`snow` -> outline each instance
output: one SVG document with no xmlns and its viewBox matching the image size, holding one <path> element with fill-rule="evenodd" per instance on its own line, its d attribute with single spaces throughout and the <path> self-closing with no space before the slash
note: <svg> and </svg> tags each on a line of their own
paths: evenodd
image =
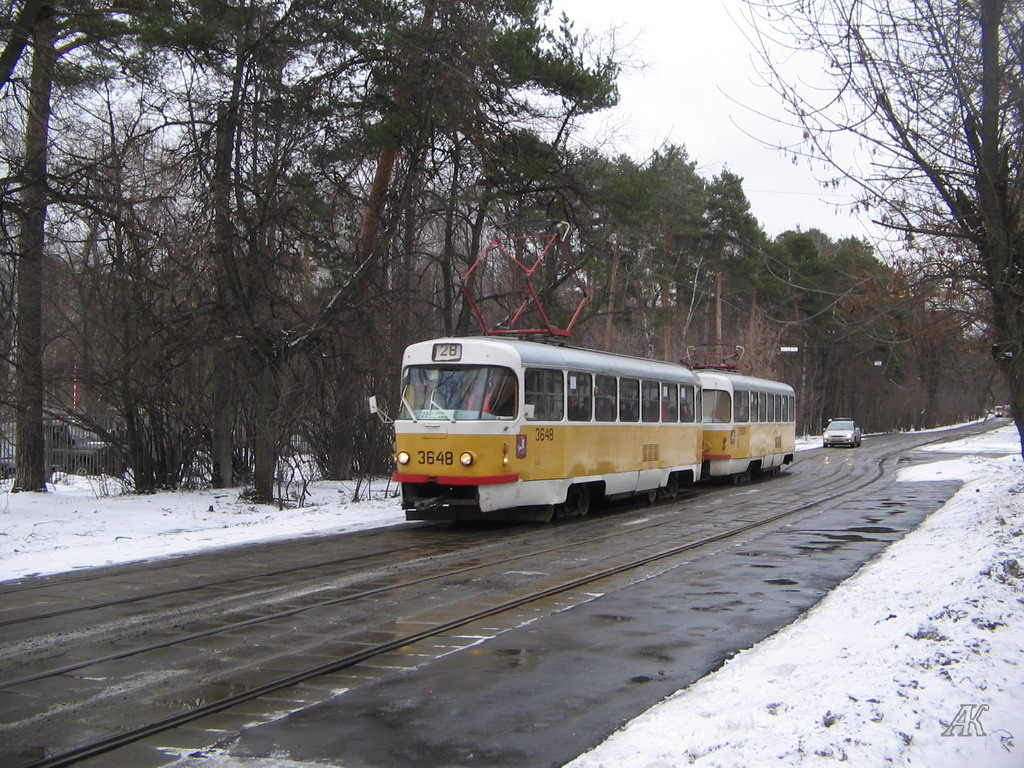
<svg viewBox="0 0 1024 768">
<path fill-rule="evenodd" d="M 901 470 L 900 481 L 963 480 L 966 485 L 946 505 L 848 579 L 797 622 L 731 659 L 720 669 L 639 716 L 598 747 L 571 762 L 567 768 L 636 768 L 794 766 L 824 766 L 844 762 L 851 766 L 1024 766 L 1024 541 L 1024 480 L 1016 428 L 1006 427 L 979 437 L 939 446 L 937 452 L 971 451 L 967 456 Z"/>
<path fill-rule="evenodd" d="M 843 762 L 853 766 L 1024 766 L 1024 531 L 1024 479 L 1016 430 L 1011 424 L 976 438 L 937 446 L 936 462 L 901 470 L 900 481 L 963 480 L 963 490 L 906 537 L 888 547 L 798 621 L 735 657 L 718 670 L 636 718 L 604 743 L 570 763 L 570 768 L 629 768 L 819 766 Z M 374 487 L 366 500 L 352 501 L 352 484 L 313 482 L 305 506 L 280 510 L 246 503 L 233 491 L 162 493 L 146 496 L 105 496 L 96 481 L 71 477 L 46 494 L 8 493 L 9 482 L 0 485 L 0 581 L 196 552 L 210 548 L 403 524 L 405 519 L 388 486 Z M 207 767 L 294 768 L 303 765 L 283 758 L 242 760 L 214 752 L 202 760 Z M 816 437 L 803 447 L 821 445 Z"/>
<path fill-rule="evenodd" d="M 9 493 L 10 480 L 0 485 L 0 581 L 200 552 L 207 549 L 290 538 L 318 536 L 405 523 L 404 513 L 393 494 L 395 487 L 381 482 L 368 489 L 365 484 L 359 488 L 360 501 L 353 501 L 355 483 L 321 481 L 310 483 L 304 505 L 281 509 L 250 503 L 239 497 L 238 489 L 170 492 L 147 495 L 105 495 L 111 484 L 94 478 L 67 476 L 49 486 L 49 493 Z"/>
</svg>

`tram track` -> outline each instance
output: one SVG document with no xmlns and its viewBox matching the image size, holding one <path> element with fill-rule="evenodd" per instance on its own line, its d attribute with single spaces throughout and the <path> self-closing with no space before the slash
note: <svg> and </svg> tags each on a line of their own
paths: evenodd
<svg viewBox="0 0 1024 768">
<path fill-rule="evenodd" d="M 602 581 L 761 529 L 863 490 L 886 475 L 886 463 L 908 449 L 904 444 L 883 450 L 875 459 L 870 473 L 849 471 L 845 461 L 830 467 L 826 461 L 819 472 L 829 478 L 815 477 L 814 495 L 775 513 L 640 556 L 629 556 L 619 562 L 506 599 L 494 598 L 493 604 L 414 631 L 397 634 L 383 642 L 372 643 L 357 651 L 288 674 L 250 684 L 244 678 L 233 680 L 233 685 L 244 690 L 126 729 L 118 734 L 74 747 L 24 765 L 33 768 L 68 765 L 111 751 L 306 681 L 344 670 L 417 642 L 463 628 L 481 620 L 515 611 L 536 602 L 586 588 Z M 1 682 L 0 690 L 17 691 L 17 687 L 158 650 L 289 618 L 303 613 L 371 599 L 432 584 L 455 580 L 473 573 L 491 571 L 532 558 L 543 558 L 653 532 L 665 526 L 679 526 L 679 515 L 658 510 L 661 517 L 623 529 L 567 541 L 418 578 L 398 577 L 395 583 L 251 619 L 221 624 L 156 643 L 152 643 Z M 786 491 L 772 482 L 756 485 L 765 497 L 766 505 L 779 504 Z M 754 486 L 741 486 L 733 503 L 738 510 L 745 505 L 741 495 Z M 717 504 L 730 497 L 730 489 L 714 496 Z M 571 524 L 557 527 L 560 533 L 575 531 Z M 0 745 L 6 740 L 0 727 Z M 521 534 L 519 540 L 532 538 Z"/>
<path fill-rule="evenodd" d="M 406 589 L 511 564 L 517 561 L 586 546 L 632 535 L 638 532 L 667 525 L 670 520 L 639 525 L 631 529 L 530 551 L 514 557 L 506 557 L 423 577 L 359 592 L 250 619 L 220 625 L 200 631 L 181 635 L 169 640 L 140 646 L 9 680 L 0 680 L 0 690 L 74 672 L 99 664 L 123 659 L 164 648 L 295 616 L 305 612 L 332 607 L 389 593 L 397 589 Z M 667 554 L 660 554 L 638 560 L 631 564 L 599 573 L 590 580 L 596 580 L 691 549 L 767 524 L 815 505 L 810 503 L 795 510 L 672 550 Z M 0 623 L 0 627 L 105 607 L 130 604 L 142 598 L 111 602 L 85 608 L 69 609 Z M 158 597 L 189 591 L 184 589 L 157 593 Z M 529 598 L 525 603 L 548 595 L 541 592 L 538 597 Z"/>
</svg>

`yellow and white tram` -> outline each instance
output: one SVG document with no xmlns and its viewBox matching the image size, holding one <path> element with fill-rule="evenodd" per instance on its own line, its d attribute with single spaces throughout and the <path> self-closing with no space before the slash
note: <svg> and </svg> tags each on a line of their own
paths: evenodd
<svg viewBox="0 0 1024 768">
<path fill-rule="evenodd" d="M 703 390 L 703 461 L 702 472 L 705 477 L 730 477 L 739 480 L 760 472 L 776 473 L 793 461 L 795 450 L 795 397 L 793 388 L 783 383 L 719 370 L 698 370 L 698 374 Z"/>
<path fill-rule="evenodd" d="M 403 356 L 401 411 L 395 416 L 395 480 L 401 483 L 404 506 L 409 520 L 509 519 L 549 519 L 554 513 L 586 515 L 592 498 L 641 493 L 674 495 L 679 485 L 700 479 L 702 457 L 701 390 L 697 374 L 683 365 L 507 338 L 444 338 L 410 345 Z M 792 423 L 788 427 L 792 446 Z"/>
</svg>

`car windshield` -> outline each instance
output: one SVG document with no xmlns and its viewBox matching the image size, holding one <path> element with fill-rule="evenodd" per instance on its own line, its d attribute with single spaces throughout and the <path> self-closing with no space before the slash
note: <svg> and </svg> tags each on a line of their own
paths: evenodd
<svg viewBox="0 0 1024 768">
<path fill-rule="evenodd" d="M 403 385 L 403 402 L 399 418 L 404 419 L 451 420 L 480 420 L 514 418 L 517 412 L 518 388 L 515 373 L 510 369 L 494 366 L 411 366 L 405 370 Z"/>
<path fill-rule="evenodd" d="M 855 422 L 851 420 L 839 420 L 835 421 L 831 421 L 826 430 L 851 430 L 855 429 Z"/>
</svg>

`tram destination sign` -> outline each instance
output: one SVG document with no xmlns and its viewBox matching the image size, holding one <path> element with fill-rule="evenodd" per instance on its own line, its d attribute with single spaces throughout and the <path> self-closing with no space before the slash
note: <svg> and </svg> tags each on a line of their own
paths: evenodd
<svg viewBox="0 0 1024 768">
<path fill-rule="evenodd" d="M 461 360 L 462 350 L 462 345 L 459 343 L 437 343 L 433 345 L 432 362 L 457 362 Z"/>
</svg>

